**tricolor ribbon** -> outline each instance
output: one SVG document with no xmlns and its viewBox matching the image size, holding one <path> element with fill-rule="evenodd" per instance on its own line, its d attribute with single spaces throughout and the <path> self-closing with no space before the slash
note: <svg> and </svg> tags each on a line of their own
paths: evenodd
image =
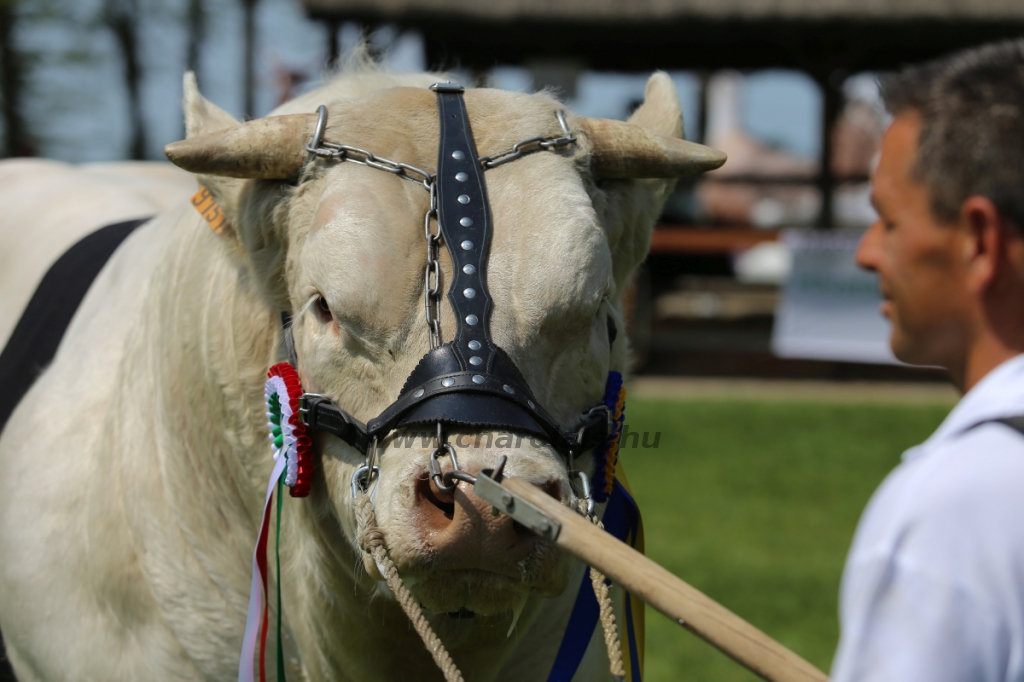
<svg viewBox="0 0 1024 682">
<path fill-rule="evenodd" d="M 272 500 L 274 492 L 285 471 L 286 459 L 281 456 L 275 463 L 267 488 L 263 516 L 252 563 L 252 578 L 249 605 L 238 676 L 239 682 L 254 682 L 257 639 L 259 643 L 259 682 L 265 682 L 266 678 L 264 666 L 266 641 L 269 617 L 268 610 L 268 575 L 267 554 Z M 278 613 L 280 618 L 280 607 Z"/>
<path fill-rule="evenodd" d="M 284 682 L 284 669 L 281 639 L 282 625 L 280 578 L 280 540 L 283 487 L 288 486 L 292 497 L 308 496 L 312 473 L 312 443 L 299 416 L 299 399 L 303 392 L 297 371 L 290 363 L 282 362 L 270 368 L 265 388 L 265 397 L 270 441 L 275 462 L 267 487 L 261 524 L 254 553 L 249 605 L 239 668 L 239 682 L 254 682 L 256 678 L 255 661 L 259 662 L 259 681 L 266 682 L 265 658 L 267 637 L 269 628 L 269 603 L 267 546 L 269 541 L 271 510 L 275 487 L 277 491 L 275 550 L 277 586 L 276 633 L 277 644 L 276 665 L 279 682 Z"/>
</svg>

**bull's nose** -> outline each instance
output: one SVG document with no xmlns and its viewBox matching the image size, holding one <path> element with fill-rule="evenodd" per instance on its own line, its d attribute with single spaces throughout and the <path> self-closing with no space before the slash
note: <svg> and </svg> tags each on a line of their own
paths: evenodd
<svg viewBox="0 0 1024 682">
<path fill-rule="evenodd" d="M 542 540 L 537 536 L 504 514 L 493 514 L 491 505 L 473 494 L 469 484 L 463 482 L 453 491 L 439 490 L 425 473 L 417 481 L 416 488 L 415 517 L 421 536 L 431 548 L 436 567 L 443 570 L 481 569 L 517 578 L 521 576 L 520 562 L 528 558 Z M 538 486 L 558 500 L 560 488 L 556 481 Z"/>
</svg>

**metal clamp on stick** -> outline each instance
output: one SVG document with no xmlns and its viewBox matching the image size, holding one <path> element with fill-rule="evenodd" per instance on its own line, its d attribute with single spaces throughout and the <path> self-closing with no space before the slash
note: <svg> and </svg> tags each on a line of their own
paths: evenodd
<svg viewBox="0 0 1024 682">
<path fill-rule="evenodd" d="M 477 476 L 473 486 L 473 491 L 475 495 L 488 502 L 499 512 L 503 512 L 522 525 L 549 541 L 555 541 L 561 530 L 561 524 L 534 505 L 501 484 L 501 471 L 504 461 L 495 472 L 483 471 Z"/>
</svg>

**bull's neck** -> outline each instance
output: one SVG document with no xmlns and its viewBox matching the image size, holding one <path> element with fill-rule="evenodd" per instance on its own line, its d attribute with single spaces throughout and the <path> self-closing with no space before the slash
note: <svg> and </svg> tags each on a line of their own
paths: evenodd
<svg viewBox="0 0 1024 682">
<path fill-rule="evenodd" d="M 184 648 L 217 646 L 218 657 L 203 664 L 207 678 L 223 678 L 236 668 L 249 591 L 251 558 L 262 511 L 263 496 L 273 463 L 267 437 L 262 391 L 268 366 L 275 361 L 279 319 L 259 296 L 244 265 L 234 258 L 223 237 L 213 234 L 189 206 L 176 214 L 168 214 L 146 227 L 145 249 L 160 256 L 146 278 L 133 284 L 144 288 L 137 319 L 127 339 L 113 412 L 124 428 L 117 429 L 121 494 L 147 576 L 147 588 L 159 608 L 165 624 Z M 198 632 L 213 639 L 197 643 Z"/>
</svg>

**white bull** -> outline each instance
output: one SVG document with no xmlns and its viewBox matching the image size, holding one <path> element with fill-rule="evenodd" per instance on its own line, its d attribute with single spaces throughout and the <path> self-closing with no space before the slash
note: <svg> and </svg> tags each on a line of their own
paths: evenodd
<svg viewBox="0 0 1024 682">
<path fill-rule="evenodd" d="M 294 338 L 304 388 L 328 396 L 364 422 L 392 402 L 429 343 L 422 304 L 426 191 L 366 166 L 320 160 L 301 168 L 311 127 L 259 136 L 202 98 L 186 76 L 185 113 L 189 141 L 176 162 L 199 173 L 230 219 L 231 229 L 216 235 L 186 201 L 174 206 L 131 235 L 105 267 L 80 308 L 52 364 L 15 411 L 0 440 L 0 623 L 10 659 L 21 682 L 68 680 L 229 680 L 236 677 L 250 582 L 250 563 L 271 464 L 262 394 L 267 368 L 280 358 L 280 311 L 295 311 Z M 486 172 L 494 225 L 487 278 L 494 301 L 492 335 L 517 363 L 538 400 L 566 427 L 601 397 L 606 374 L 627 366 L 626 343 L 609 344 L 607 318 L 624 330 L 620 303 L 630 275 L 647 251 L 652 224 L 673 182 L 664 180 L 723 162 L 682 142 L 678 97 L 667 75 L 655 73 L 631 125 L 567 117 L 580 142 L 566 151 L 537 153 Z M 466 676 L 466 680 L 542 680 L 553 662 L 575 594 L 565 588 L 574 563 L 461 488 L 447 498 L 425 482 L 430 449 L 384 443 L 374 505 L 392 558 Z M 435 680 L 440 674 L 395 602 L 367 570 L 355 542 L 349 479 L 363 457 L 339 439 L 318 435 L 311 497 L 285 500 L 281 541 L 284 647 L 292 680 Z M 326 139 L 429 170 L 437 164 L 438 122 L 431 75 L 352 74 L 285 105 L 276 114 L 308 113 L 324 102 L 330 111 Z M 480 154 L 501 152 L 523 138 L 559 134 L 556 101 L 544 96 L 471 89 L 464 95 Z M 506 472 L 540 485 L 569 504 L 573 499 L 563 460 L 550 448 L 524 442 L 510 454 Z M 458 452 L 462 467 L 472 472 L 495 465 L 502 449 L 476 441 Z M 607 678 L 604 651 L 593 644 L 576 679 Z M 11 223 L 5 202 L 2 231 L 32 231 L 30 221 Z M 442 337 L 452 333 L 452 310 L 442 307 Z M 441 253 L 446 282 L 451 262 Z"/>
</svg>

